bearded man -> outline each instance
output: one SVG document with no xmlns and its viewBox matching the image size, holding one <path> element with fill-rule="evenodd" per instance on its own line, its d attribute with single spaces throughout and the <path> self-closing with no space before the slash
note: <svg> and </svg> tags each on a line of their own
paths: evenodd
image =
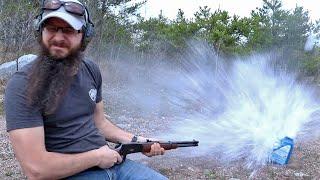
<svg viewBox="0 0 320 180">
<path fill-rule="evenodd" d="M 106 140 L 118 143 L 123 143 L 137 141 L 147 141 L 144 137 L 136 136 L 117 127 L 105 118 L 101 93 L 102 79 L 99 68 L 94 62 L 84 59 L 83 51 L 92 35 L 93 27 L 89 14 L 85 6 L 77 0 L 47 0 L 42 3 L 41 13 L 36 20 L 38 37 L 41 49 L 39 54 L 35 60 L 13 75 L 7 85 L 5 93 L 5 109 L 7 125 L 7 130 L 16 156 L 26 176 L 30 179 L 137 179 L 167 179 L 167 178 L 153 170 L 141 164 L 128 159 L 124 161 L 118 152 L 108 147 Z M 164 153 L 164 149 L 156 142 L 146 156 L 160 155 Z"/>
</svg>

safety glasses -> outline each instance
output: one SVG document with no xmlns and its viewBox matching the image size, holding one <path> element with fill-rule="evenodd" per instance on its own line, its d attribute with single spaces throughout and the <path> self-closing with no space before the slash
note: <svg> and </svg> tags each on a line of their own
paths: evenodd
<svg viewBox="0 0 320 180">
<path fill-rule="evenodd" d="M 62 33 L 68 35 L 74 35 L 78 33 L 81 33 L 81 30 L 76 30 L 71 27 L 57 27 L 53 25 L 48 25 L 50 24 L 46 25 L 45 23 L 44 28 L 47 32 L 51 34 L 55 34 L 58 33 L 58 32 L 61 28 Z"/>
<path fill-rule="evenodd" d="M 85 14 L 85 7 L 81 4 L 74 2 L 71 1 L 67 2 L 63 2 L 59 0 L 46 0 L 43 5 L 42 9 L 45 10 L 56 10 L 60 8 L 62 6 L 64 6 L 65 10 L 70 13 L 77 15 L 82 16 Z"/>
</svg>

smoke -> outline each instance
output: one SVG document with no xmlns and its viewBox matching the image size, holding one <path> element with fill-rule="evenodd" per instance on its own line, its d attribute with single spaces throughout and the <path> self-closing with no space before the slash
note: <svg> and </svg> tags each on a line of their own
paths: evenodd
<svg viewBox="0 0 320 180">
<path fill-rule="evenodd" d="M 319 137 L 318 129 L 320 125 L 318 109 L 319 103 L 314 100 L 314 90 L 309 86 L 297 81 L 294 74 L 290 74 L 276 67 L 276 61 L 279 56 L 271 53 L 230 60 L 219 57 L 206 43 L 191 42 L 187 51 L 174 59 L 163 59 L 150 62 L 139 60 L 135 61 L 131 59 L 130 63 L 122 61 L 112 65 L 125 80 L 120 91 L 117 91 L 117 101 L 126 106 L 128 116 L 137 117 L 159 117 L 166 116 L 173 120 L 163 126 L 162 131 L 157 132 L 158 138 L 166 140 L 198 140 L 200 145 L 196 150 L 196 155 L 219 156 L 222 162 L 243 161 L 248 168 L 254 168 L 262 166 L 269 162 L 270 156 L 274 146 L 281 139 L 287 136 L 297 141 L 306 141 Z M 109 96 L 116 95 L 109 92 Z"/>
<path fill-rule="evenodd" d="M 310 51 L 313 50 L 314 47 L 319 45 L 319 39 L 316 34 L 312 34 L 310 35 L 309 35 L 305 44 L 304 50 L 306 51 Z"/>
</svg>

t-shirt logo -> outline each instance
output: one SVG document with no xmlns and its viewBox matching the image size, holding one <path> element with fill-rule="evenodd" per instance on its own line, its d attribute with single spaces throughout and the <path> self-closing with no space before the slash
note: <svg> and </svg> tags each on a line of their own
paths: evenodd
<svg viewBox="0 0 320 180">
<path fill-rule="evenodd" d="M 93 102 L 94 101 L 95 103 L 96 100 L 97 90 L 95 89 L 90 89 L 89 94 L 89 95 Z"/>
</svg>

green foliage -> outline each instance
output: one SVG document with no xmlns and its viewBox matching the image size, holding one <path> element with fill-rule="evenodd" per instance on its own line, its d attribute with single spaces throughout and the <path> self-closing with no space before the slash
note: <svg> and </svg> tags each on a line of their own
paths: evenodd
<svg viewBox="0 0 320 180">
<path fill-rule="evenodd" d="M 172 21 L 167 20 L 160 15 L 159 18 L 153 18 L 139 23 L 139 28 L 142 30 L 140 36 L 139 47 L 146 49 L 154 47 L 154 43 L 157 44 L 160 42 L 169 42 L 170 46 L 168 49 L 167 53 L 183 50 L 187 46 L 186 42 L 191 39 L 198 39 L 206 41 L 211 44 L 220 52 L 226 54 L 242 54 L 246 52 L 245 47 L 250 31 L 250 23 L 247 18 L 240 19 L 238 16 L 230 17 L 228 13 L 229 12 L 218 10 L 213 13 L 210 13 L 210 8 L 206 7 L 200 7 L 198 12 L 195 13 L 195 19 L 186 19 L 182 10 L 179 10 L 176 19 Z"/>
<path fill-rule="evenodd" d="M 163 47 L 162 44 L 165 44 L 167 38 L 166 34 L 168 30 L 169 26 L 167 22 L 168 20 L 162 16 L 161 17 L 161 13 L 158 18 L 151 18 L 148 20 L 144 20 L 140 22 L 136 25 L 137 29 L 140 29 L 136 32 L 137 34 L 136 40 L 137 44 L 136 45 L 141 52 L 149 52 L 154 51 L 156 47 L 161 48 Z"/>
<path fill-rule="evenodd" d="M 160 13 L 158 17 L 154 18 L 145 19 L 140 16 L 139 10 L 146 1 L 120 0 L 97 0 L 93 1 L 87 0 L 83 0 L 88 7 L 95 25 L 96 35 L 90 44 L 88 50 L 91 55 L 98 55 L 104 52 L 103 57 L 107 54 L 111 58 L 115 58 L 122 52 L 124 48 L 132 48 L 137 54 L 160 53 L 164 53 L 168 55 L 174 55 L 178 52 L 185 50 L 188 40 L 195 39 L 205 41 L 215 48 L 216 52 L 229 57 L 240 55 L 245 55 L 252 52 L 262 52 L 271 50 L 275 50 L 287 58 L 285 63 L 292 67 L 304 67 L 303 71 L 313 74 L 317 72 L 319 57 L 318 53 L 306 55 L 303 49 L 307 38 L 312 32 L 317 33 L 320 31 L 320 21 L 314 23 L 310 23 L 309 12 L 298 6 L 292 10 L 288 10 L 284 9 L 281 0 L 263 0 L 263 5 L 252 11 L 250 17 L 241 18 L 236 15 L 231 16 L 227 11 L 219 9 L 212 12 L 208 6 L 200 7 L 193 18 L 188 19 L 180 8 L 177 13 L 176 19 L 170 20 L 165 17 Z M 17 55 L 33 50 L 32 25 L 33 17 L 38 12 L 39 3 L 32 3 L 28 0 L 13 1 L 7 2 L 0 0 L 0 17 L 2 20 L 0 26 L 0 54 L 13 54 Z"/>
<path fill-rule="evenodd" d="M 319 55 L 320 49 L 316 49 L 314 53 L 319 54 L 315 56 L 311 54 L 306 54 L 304 59 L 303 64 L 304 74 L 308 76 L 314 76 L 319 77 L 320 73 L 320 57 Z"/>
<path fill-rule="evenodd" d="M 104 51 L 103 55 L 108 54 L 110 58 L 114 58 L 122 51 L 120 47 L 125 46 L 132 47 L 134 42 L 133 41 L 133 36 L 136 30 L 134 29 L 135 23 L 132 17 L 141 18 L 137 10 L 147 1 L 143 1 L 136 3 L 131 0 L 116 0 L 112 1 L 106 0 L 91 1 L 87 0 L 84 1 L 88 8 L 90 12 L 91 18 L 95 25 L 96 36 L 93 39 L 88 48 L 89 53 L 94 56 L 98 56 Z"/>
<path fill-rule="evenodd" d="M 290 48 L 293 49 L 298 49 L 303 50 L 305 42 L 306 42 L 309 31 L 310 32 L 312 25 L 309 21 L 309 15 L 308 11 L 304 11 L 302 7 L 296 7 L 293 11 L 293 12 L 288 14 L 286 21 L 284 25 L 285 32 L 284 33 L 285 35 L 283 40 L 285 45 Z"/>
<path fill-rule="evenodd" d="M 258 8 L 254 11 L 251 12 L 252 19 L 251 20 L 252 30 L 253 30 L 249 38 L 249 43 L 251 47 L 257 46 L 259 50 L 265 50 L 269 49 L 273 47 L 281 47 L 281 42 L 284 35 L 284 29 L 283 27 L 287 13 L 285 10 L 282 10 L 282 5 L 280 1 L 276 0 L 263 0 L 264 3 L 262 8 Z"/>
<path fill-rule="evenodd" d="M 186 47 L 186 41 L 194 37 L 199 28 L 195 23 L 190 23 L 184 16 L 184 12 L 180 9 L 177 15 L 177 17 L 175 21 L 170 25 L 167 27 L 165 32 L 166 34 L 166 39 L 168 39 L 172 44 L 175 48 L 175 49 L 180 50 Z"/>
</svg>

